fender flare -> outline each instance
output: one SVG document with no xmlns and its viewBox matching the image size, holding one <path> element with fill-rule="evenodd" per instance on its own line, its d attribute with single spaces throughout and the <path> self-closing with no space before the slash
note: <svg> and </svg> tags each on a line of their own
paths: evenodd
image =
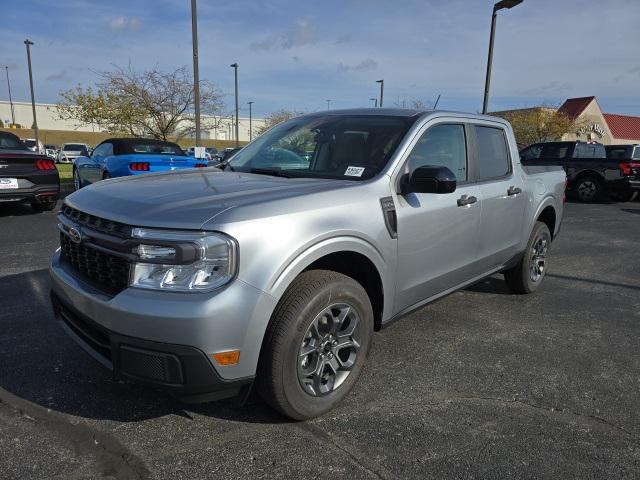
<svg viewBox="0 0 640 480">
<path fill-rule="evenodd" d="M 554 196 L 548 195 L 542 200 L 538 206 L 530 224 L 528 229 L 529 235 L 533 228 L 535 223 L 541 215 L 542 211 L 548 207 L 552 207 L 556 216 L 556 224 L 554 229 L 557 231 L 558 225 L 557 219 L 558 215 L 558 210 L 556 206 L 556 200 Z M 551 232 L 552 237 L 555 237 L 555 232 Z M 528 242 L 528 235 L 527 240 Z"/>
<path fill-rule="evenodd" d="M 362 255 L 371 261 L 377 270 L 382 281 L 385 311 L 390 301 L 389 295 L 393 290 L 384 284 L 384 279 L 390 277 L 386 273 L 390 267 L 379 250 L 371 243 L 361 238 L 354 236 L 344 235 L 324 239 L 307 247 L 302 251 L 291 257 L 284 268 L 280 270 L 272 279 L 264 290 L 270 295 L 279 300 L 294 279 L 310 265 L 321 258 L 334 253 L 347 252 L 354 252 Z"/>
</svg>

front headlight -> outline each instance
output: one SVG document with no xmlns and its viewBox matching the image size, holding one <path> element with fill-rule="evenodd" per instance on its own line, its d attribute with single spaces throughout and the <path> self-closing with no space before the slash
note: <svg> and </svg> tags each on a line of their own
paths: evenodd
<svg viewBox="0 0 640 480">
<path fill-rule="evenodd" d="M 160 230 L 141 228 L 133 228 L 132 237 L 140 240 L 140 244 L 131 252 L 138 257 L 139 261 L 134 263 L 130 286 L 139 288 L 185 292 L 197 292 L 210 291 L 226 284 L 234 277 L 236 269 L 236 244 L 232 239 L 220 233 Z"/>
</svg>

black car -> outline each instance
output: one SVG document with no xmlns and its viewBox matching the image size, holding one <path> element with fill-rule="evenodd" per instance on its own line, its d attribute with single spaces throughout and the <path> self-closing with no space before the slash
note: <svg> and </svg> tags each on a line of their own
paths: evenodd
<svg viewBox="0 0 640 480">
<path fill-rule="evenodd" d="M 36 212 L 54 209 L 60 194 L 60 184 L 58 171 L 53 160 L 45 155 L 41 155 L 29 150 L 21 140 L 15 134 L 0 131 L 0 203 L 7 202 L 16 202 L 29 203 Z"/>
<path fill-rule="evenodd" d="M 581 202 L 592 202 L 606 194 L 619 201 L 629 201 L 640 188 L 640 161 L 634 160 L 632 156 L 624 159 L 617 158 L 601 144 L 591 142 L 568 141 L 564 142 L 547 142 L 530 145 L 521 151 L 520 155 L 523 165 L 561 165 L 567 173 L 568 187 L 568 192 L 576 196 Z"/>
</svg>

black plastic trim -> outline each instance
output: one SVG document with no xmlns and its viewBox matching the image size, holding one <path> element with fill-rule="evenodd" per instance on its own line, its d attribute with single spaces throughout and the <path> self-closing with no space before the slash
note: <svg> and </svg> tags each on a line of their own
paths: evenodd
<svg viewBox="0 0 640 480">
<path fill-rule="evenodd" d="M 186 402 L 198 403 L 239 396 L 245 396 L 253 383 L 254 376 L 230 380 L 222 379 L 204 352 L 192 346 L 166 343 L 142 339 L 120 334 L 105 328 L 76 310 L 52 291 L 51 300 L 55 316 L 74 340 L 95 359 L 114 372 L 115 378 L 127 378 L 156 387 Z M 168 383 L 128 373 L 127 370 L 136 371 L 123 364 L 120 352 L 123 348 L 130 351 L 141 352 L 148 356 L 160 355 L 175 359 L 180 364 L 180 374 L 178 383 Z M 98 331 L 109 338 L 109 349 L 95 349 L 98 343 L 107 346 L 103 341 L 97 342 L 91 332 Z"/>
</svg>

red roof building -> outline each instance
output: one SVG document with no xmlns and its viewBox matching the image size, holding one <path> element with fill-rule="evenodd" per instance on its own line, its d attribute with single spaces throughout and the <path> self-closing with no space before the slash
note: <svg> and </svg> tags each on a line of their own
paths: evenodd
<svg viewBox="0 0 640 480">
<path fill-rule="evenodd" d="M 640 117 L 625 115 L 603 113 L 595 97 L 591 96 L 567 99 L 561 106 L 558 111 L 566 114 L 579 123 L 580 127 L 578 131 L 564 136 L 562 140 L 572 140 L 595 141 L 608 145 L 615 144 L 640 144 Z"/>
</svg>

